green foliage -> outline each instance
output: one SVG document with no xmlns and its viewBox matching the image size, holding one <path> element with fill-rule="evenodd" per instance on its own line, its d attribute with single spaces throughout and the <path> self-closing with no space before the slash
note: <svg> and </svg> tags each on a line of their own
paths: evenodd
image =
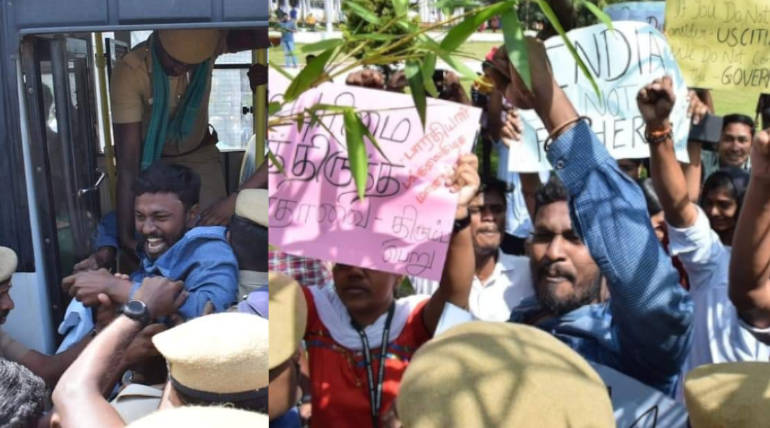
<svg viewBox="0 0 770 428">
<path fill-rule="evenodd" d="M 522 8 L 534 5 L 545 22 L 550 22 L 562 37 L 579 66 L 598 92 L 598 87 L 569 40 L 564 37 L 564 29 L 560 24 L 556 15 L 546 0 L 507 0 L 484 5 L 471 0 L 442 0 L 440 6 L 449 10 L 459 6 L 466 7 L 465 11 L 442 22 L 421 26 L 416 19 L 409 19 L 409 0 L 350 0 L 342 3 L 348 19 L 342 39 L 326 40 L 301 47 L 303 52 L 319 52 L 292 80 L 284 95 L 284 104 L 293 101 L 303 93 L 324 81 L 342 76 L 355 69 L 370 65 L 387 67 L 397 63 L 403 64 L 412 99 L 424 128 L 428 95 L 435 96 L 437 92 L 432 77 L 438 59 L 442 60 L 466 79 L 475 79 L 475 72 L 463 63 L 469 55 L 461 48 L 482 23 L 496 16 L 501 17 L 506 50 L 512 63 L 520 73 L 526 85 L 531 87 L 531 75 L 524 31 L 533 10 L 524 9 L 526 20 L 522 20 Z M 352 107 L 317 104 L 302 111 L 282 116 L 273 115 L 269 126 L 279 126 L 294 123 L 300 128 L 306 125 L 323 127 L 331 133 L 321 118 L 330 115 L 342 115 L 349 163 L 359 198 L 364 199 L 368 175 L 368 155 L 366 141 L 387 158 L 375 138 L 361 119 L 360 113 Z M 592 16 L 612 25 L 598 7 L 593 4 L 586 6 L 588 0 L 576 0 Z M 444 28 L 448 24 L 450 28 L 440 43 L 429 36 L 428 31 Z M 269 107 L 269 113 L 281 112 L 281 106 L 273 103 Z M 270 160 L 277 165 L 278 160 L 269 152 Z"/>
<path fill-rule="evenodd" d="M 343 28 L 343 38 L 346 43 L 346 49 L 352 50 L 361 41 L 357 36 L 372 34 L 377 34 L 384 36 L 402 37 L 412 32 L 419 22 L 417 18 L 409 20 L 407 16 L 408 6 L 406 1 L 402 0 L 347 0 L 342 2 L 342 8 L 346 18 L 346 23 Z M 412 44 L 403 44 L 396 49 L 386 50 L 381 54 L 388 56 L 396 56 L 409 50 Z M 373 41 L 369 46 L 369 52 L 387 45 L 391 39 Z M 355 54 L 355 58 L 364 58 L 368 52 L 363 50 Z"/>
</svg>

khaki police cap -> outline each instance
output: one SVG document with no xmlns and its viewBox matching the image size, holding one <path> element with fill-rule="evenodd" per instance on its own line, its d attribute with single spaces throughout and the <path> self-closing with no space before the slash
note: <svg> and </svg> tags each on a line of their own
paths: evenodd
<svg viewBox="0 0 770 428">
<path fill-rule="evenodd" d="M 127 428 L 168 428 L 173 427 L 196 428 L 228 427 L 268 428 L 269 421 L 267 416 L 259 413 L 229 408 L 213 406 L 208 407 L 196 406 L 184 406 L 154 412 L 128 425 Z"/>
<path fill-rule="evenodd" d="M 268 321 L 255 315 L 232 312 L 227 312 L 198 317 L 152 337 L 152 342 L 168 362 L 170 378 L 177 388 L 179 384 L 186 389 L 216 394 L 239 394 L 252 392 L 267 386 L 269 382 L 268 371 Z"/>
<path fill-rule="evenodd" d="M 475 321 L 462 324 L 449 330 L 425 344 L 417 351 L 403 376 L 397 401 L 397 412 L 405 427 L 418 428 L 552 427 L 598 428 L 615 426 L 613 410 L 606 386 L 591 366 L 577 353 L 549 334 L 538 329 L 520 324 Z"/>
<path fill-rule="evenodd" d="M 265 189 L 244 189 L 239 192 L 236 201 L 235 214 L 239 217 L 249 220 L 264 227 L 268 227 L 268 191 Z"/>
<path fill-rule="evenodd" d="M 214 56 L 220 41 L 222 33 L 218 30 L 210 29 L 198 29 L 196 30 L 159 30 L 158 34 L 161 44 L 166 52 L 177 61 L 187 64 L 199 64 Z"/>
<path fill-rule="evenodd" d="M 704 365 L 692 370 L 686 375 L 684 391 L 691 427 L 696 428 L 727 427 L 731 428 L 770 427 L 770 362 L 741 362 Z"/>
<path fill-rule="evenodd" d="M 16 271 L 18 260 L 15 251 L 9 248 L 0 246 L 0 283 L 3 283 L 9 280 L 14 272 Z"/>
<path fill-rule="evenodd" d="M 269 303 L 270 335 L 269 368 L 273 369 L 289 359 L 296 351 L 306 329 L 307 315 L 307 302 L 298 282 L 286 275 L 272 272 L 269 275 Z"/>
</svg>

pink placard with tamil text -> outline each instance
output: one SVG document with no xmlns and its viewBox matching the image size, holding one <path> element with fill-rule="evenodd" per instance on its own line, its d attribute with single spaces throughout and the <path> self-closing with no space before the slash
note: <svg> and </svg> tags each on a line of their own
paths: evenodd
<svg viewBox="0 0 770 428">
<path fill-rule="evenodd" d="M 358 198 L 347 156 L 343 119 L 341 115 L 328 115 L 322 119 L 325 126 L 310 126 L 307 118 L 299 129 L 296 123 L 273 127 L 269 133 L 269 147 L 283 165 L 284 173 L 272 166 L 269 179 L 270 200 L 269 215 L 269 242 L 287 253 L 396 273 L 438 280 L 441 276 L 456 209 L 456 197 L 444 184 L 459 156 L 470 152 L 478 129 L 481 110 L 472 107 L 429 98 L 424 132 L 410 96 L 376 90 L 326 83 L 305 93 L 291 105 L 286 106 L 278 115 L 301 111 L 318 103 L 356 107 L 388 158 L 384 157 L 367 141 L 369 165 L 366 195 L 363 201 Z M 271 98 L 279 95 L 271 90 Z"/>
</svg>

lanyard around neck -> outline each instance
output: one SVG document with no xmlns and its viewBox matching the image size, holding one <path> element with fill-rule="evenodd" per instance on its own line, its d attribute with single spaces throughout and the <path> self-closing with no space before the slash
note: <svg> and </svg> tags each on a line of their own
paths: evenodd
<svg viewBox="0 0 770 428">
<path fill-rule="evenodd" d="M 381 406 L 383 381 L 385 369 L 384 360 L 387 350 L 390 327 L 395 308 L 395 303 L 391 303 L 383 330 L 380 353 L 378 357 L 379 363 L 378 379 L 375 386 L 372 363 L 372 358 L 367 336 L 363 328 L 351 317 L 351 323 L 358 333 L 361 339 L 362 344 L 368 384 L 371 414 L 373 427 L 376 428 L 379 426 L 379 414 Z"/>
</svg>

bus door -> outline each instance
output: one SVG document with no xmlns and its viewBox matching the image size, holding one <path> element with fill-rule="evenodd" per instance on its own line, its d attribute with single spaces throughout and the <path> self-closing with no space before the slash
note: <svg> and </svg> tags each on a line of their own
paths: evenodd
<svg viewBox="0 0 770 428">
<path fill-rule="evenodd" d="M 103 172 L 97 169 L 98 137 L 98 123 L 94 99 L 92 80 L 93 57 L 89 35 L 82 38 L 58 35 L 26 37 L 22 43 L 22 71 L 26 94 L 32 158 L 41 161 L 34 164 L 46 166 L 42 170 L 38 166 L 35 176 L 40 216 L 40 224 L 46 255 L 45 265 L 50 300 L 54 310 L 54 322 L 58 323 L 63 315 L 64 297 L 60 287 L 61 279 L 72 272 L 73 265 L 91 254 L 93 236 L 100 217 L 99 186 L 106 181 Z"/>
</svg>

